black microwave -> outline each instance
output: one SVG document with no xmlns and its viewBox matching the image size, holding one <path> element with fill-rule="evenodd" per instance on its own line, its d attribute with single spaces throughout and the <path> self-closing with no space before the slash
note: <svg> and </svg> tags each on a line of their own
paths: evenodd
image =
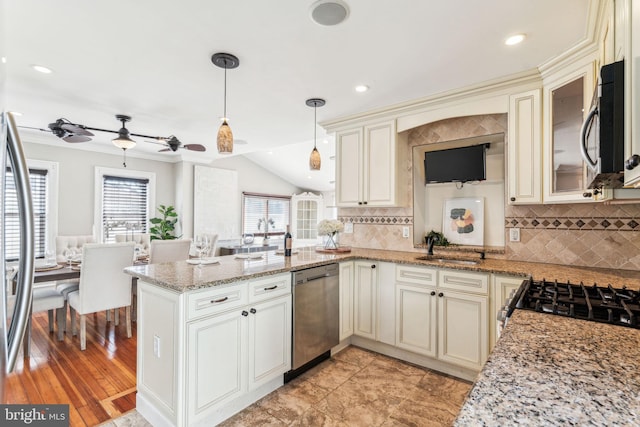
<svg viewBox="0 0 640 427">
<path fill-rule="evenodd" d="M 619 188 L 623 186 L 624 179 L 624 60 L 601 67 L 598 83 L 591 107 L 581 131 L 581 150 L 582 156 L 587 166 L 587 188 Z"/>
</svg>

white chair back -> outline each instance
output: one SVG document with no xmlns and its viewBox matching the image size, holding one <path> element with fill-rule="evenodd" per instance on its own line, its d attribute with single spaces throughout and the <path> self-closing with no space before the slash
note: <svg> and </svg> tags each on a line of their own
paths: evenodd
<svg viewBox="0 0 640 427">
<path fill-rule="evenodd" d="M 191 239 L 178 239 L 176 240 L 151 240 L 150 247 L 149 264 L 180 261 L 189 259 L 189 252 L 191 244 Z"/>
<path fill-rule="evenodd" d="M 114 237 L 117 243 L 132 241 L 137 245 L 140 245 L 142 250 L 143 251 L 148 254 L 150 246 L 150 233 L 133 233 L 133 235 L 129 234 L 119 234 Z"/>
<path fill-rule="evenodd" d="M 83 245 L 87 243 L 94 243 L 95 241 L 93 235 L 70 235 L 68 236 L 56 236 L 56 262 L 61 263 L 66 261 L 64 254 L 64 250 L 68 248 L 72 248 L 79 254 L 83 253 L 82 252 Z"/>
<path fill-rule="evenodd" d="M 122 271 L 133 264 L 134 242 L 125 243 L 105 244 L 85 244 L 82 257 L 82 264 L 79 287 L 78 307 L 74 307 L 80 314 L 91 313 L 131 305 L 131 293 L 132 277 Z"/>
</svg>

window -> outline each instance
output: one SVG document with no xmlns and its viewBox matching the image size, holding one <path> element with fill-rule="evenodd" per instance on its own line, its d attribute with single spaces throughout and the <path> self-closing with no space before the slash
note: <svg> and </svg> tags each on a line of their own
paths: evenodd
<svg viewBox="0 0 640 427">
<path fill-rule="evenodd" d="M 35 258 L 44 258 L 46 242 L 47 220 L 47 170 L 29 168 L 29 177 L 31 189 L 34 215 L 34 226 Z M 12 261 L 18 260 L 20 251 L 20 220 L 19 216 L 17 195 L 13 172 L 8 167 L 5 178 L 5 260 Z"/>
<path fill-rule="evenodd" d="M 286 196 L 277 196 L 261 194 L 247 193 L 243 193 L 243 233 L 253 233 L 259 235 L 264 235 L 266 231 L 269 236 L 282 235 L 286 232 L 286 225 L 290 224 L 290 197 Z"/>
<path fill-rule="evenodd" d="M 152 197 L 155 178 L 155 174 L 151 173 L 102 168 L 96 168 L 96 185 L 100 186 L 96 195 L 96 224 L 99 224 L 100 241 L 104 243 L 114 243 L 117 234 L 138 233 L 146 233 L 148 229 L 148 223 L 154 208 Z"/>
</svg>

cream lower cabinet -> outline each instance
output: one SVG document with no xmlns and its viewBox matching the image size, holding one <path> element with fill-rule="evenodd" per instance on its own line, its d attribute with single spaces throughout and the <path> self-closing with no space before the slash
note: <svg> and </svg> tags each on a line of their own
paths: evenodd
<svg viewBox="0 0 640 427">
<path fill-rule="evenodd" d="M 490 350 L 492 350 L 499 336 L 497 330 L 498 326 L 497 315 L 504 305 L 507 299 L 513 291 L 517 290 L 525 279 L 525 277 L 520 277 L 497 275 L 492 275 L 491 280 L 491 300 L 490 319 Z"/>
<path fill-rule="evenodd" d="M 377 338 L 377 309 L 378 293 L 377 270 L 377 263 L 370 261 L 354 261 L 354 335 L 360 336 L 374 340 Z"/>
<path fill-rule="evenodd" d="M 397 265 L 396 270 L 396 346 L 414 352 L 439 359 L 452 364 L 480 371 L 488 356 L 488 325 L 488 275 L 454 270 L 443 270 L 420 267 Z"/>
<path fill-rule="evenodd" d="M 339 304 L 340 320 L 339 324 L 340 334 L 340 341 L 349 338 L 354 333 L 354 312 L 353 308 L 354 294 L 354 262 L 351 261 L 339 263 L 339 287 L 340 293 Z"/>
<path fill-rule="evenodd" d="M 147 283 L 139 283 L 140 316 L 138 334 L 138 386 L 137 406 L 142 414 L 155 425 L 200 426 L 214 425 L 283 384 L 283 373 L 291 369 L 291 274 L 287 273 L 204 290 L 175 294 Z"/>
</svg>

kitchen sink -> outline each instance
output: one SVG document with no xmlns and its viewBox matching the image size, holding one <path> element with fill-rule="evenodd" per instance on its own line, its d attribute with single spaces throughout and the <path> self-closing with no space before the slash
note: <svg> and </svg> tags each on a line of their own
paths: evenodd
<svg viewBox="0 0 640 427">
<path fill-rule="evenodd" d="M 420 256 L 416 258 L 417 260 L 432 261 L 443 263 L 457 264 L 466 265 L 477 265 L 480 261 L 454 258 L 447 258 L 437 257 L 426 255 L 428 256 Z"/>
</svg>

